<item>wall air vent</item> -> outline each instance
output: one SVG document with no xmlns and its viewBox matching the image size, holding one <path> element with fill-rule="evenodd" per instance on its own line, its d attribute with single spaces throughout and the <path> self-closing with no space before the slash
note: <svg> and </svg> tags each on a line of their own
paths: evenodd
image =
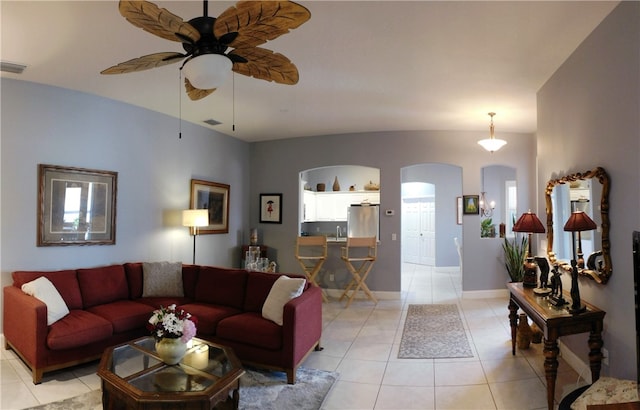
<svg viewBox="0 0 640 410">
<path fill-rule="evenodd" d="M 0 61 L 0 71 L 5 72 L 7 72 L 17 74 L 21 74 L 24 70 L 26 67 L 26 65 L 2 61 L 1 63 Z"/>
<path fill-rule="evenodd" d="M 204 124 L 205 123 L 209 125 L 214 126 L 221 124 L 222 123 L 218 121 L 213 119 L 207 119 L 209 120 L 204 120 Z"/>
</svg>

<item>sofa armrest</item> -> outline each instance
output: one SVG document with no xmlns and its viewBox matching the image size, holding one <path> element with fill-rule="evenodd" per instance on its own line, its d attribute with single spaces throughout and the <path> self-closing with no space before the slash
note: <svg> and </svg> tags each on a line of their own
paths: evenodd
<svg viewBox="0 0 640 410">
<path fill-rule="evenodd" d="M 5 339 L 5 347 L 7 342 L 33 367 L 39 367 L 45 359 L 46 341 L 48 332 L 47 319 L 47 307 L 43 302 L 32 296 L 27 295 L 20 289 L 14 286 L 3 287 L 3 331 Z"/>
<path fill-rule="evenodd" d="M 314 347 L 319 343 L 322 330 L 322 293 L 319 287 L 312 285 L 298 297 L 291 300 L 284 306 L 283 317 L 283 359 L 286 361 L 285 366 L 294 366 L 300 360 Z"/>
</svg>

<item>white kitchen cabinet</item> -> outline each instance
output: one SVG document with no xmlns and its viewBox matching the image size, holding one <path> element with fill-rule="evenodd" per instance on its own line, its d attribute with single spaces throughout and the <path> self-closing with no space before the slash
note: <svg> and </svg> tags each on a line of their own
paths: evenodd
<svg viewBox="0 0 640 410">
<path fill-rule="evenodd" d="M 317 220 L 316 211 L 317 206 L 316 203 L 316 193 L 311 191 L 305 190 L 303 194 L 303 222 L 311 222 Z"/>
<path fill-rule="evenodd" d="M 348 207 L 354 204 L 359 204 L 365 201 L 365 200 L 372 204 L 379 204 L 379 191 L 358 191 L 354 192 L 346 191 L 339 192 L 315 192 L 315 221 L 331 221 L 342 222 L 347 221 L 347 211 Z M 305 219 L 305 221 L 313 221 L 310 219 Z"/>
</svg>

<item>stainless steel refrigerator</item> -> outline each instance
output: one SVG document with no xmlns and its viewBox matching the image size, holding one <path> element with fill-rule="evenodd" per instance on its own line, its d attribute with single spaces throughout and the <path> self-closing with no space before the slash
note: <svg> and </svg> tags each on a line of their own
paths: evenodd
<svg viewBox="0 0 640 410">
<path fill-rule="evenodd" d="M 379 205 L 352 205 L 348 208 L 347 221 L 347 225 L 348 237 L 374 237 L 379 240 Z"/>
</svg>

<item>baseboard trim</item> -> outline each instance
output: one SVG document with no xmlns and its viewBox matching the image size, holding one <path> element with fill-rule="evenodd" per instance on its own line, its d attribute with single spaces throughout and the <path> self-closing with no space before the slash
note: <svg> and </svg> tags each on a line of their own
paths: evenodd
<svg viewBox="0 0 640 410">
<path fill-rule="evenodd" d="M 401 300 L 401 292 L 383 291 L 372 291 L 372 294 L 379 300 Z M 324 289 L 327 295 L 333 298 L 339 299 L 344 291 L 343 289 Z M 363 291 L 359 291 L 356 295 L 355 299 L 366 299 L 367 297 Z"/>
<path fill-rule="evenodd" d="M 591 370 L 589 364 L 584 361 L 570 349 L 562 341 L 558 340 L 558 345 L 562 358 L 566 361 L 568 365 L 574 369 L 578 375 L 582 377 L 588 384 L 592 384 Z"/>
<path fill-rule="evenodd" d="M 494 289 L 492 290 L 470 291 L 462 291 L 462 299 L 476 299 L 497 298 L 509 298 L 509 293 L 507 289 Z"/>
</svg>

